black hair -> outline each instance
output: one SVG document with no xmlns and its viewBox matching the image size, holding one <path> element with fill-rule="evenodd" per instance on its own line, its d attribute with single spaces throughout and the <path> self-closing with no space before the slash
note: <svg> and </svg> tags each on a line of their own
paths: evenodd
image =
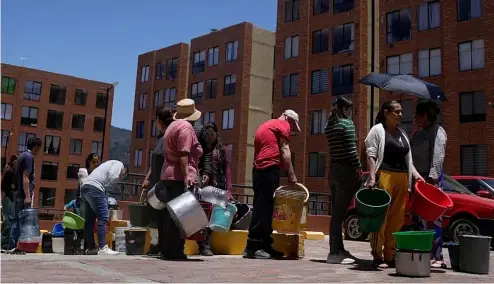
<svg viewBox="0 0 494 284">
<path fill-rule="evenodd" d="M 29 150 L 33 150 L 33 148 L 37 146 L 40 147 L 42 146 L 42 142 L 41 138 L 37 137 L 33 137 L 29 139 L 27 143 L 27 149 Z"/>
<path fill-rule="evenodd" d="M 156 114 L 157 119 L 161 121 L 164 125 L 168 127 L 174 120 L 172 111 L 168 108 L 163 106 L 158 108 L 157 107 Z"/>
<path fill-rule="evenodd" d="M 422 101 L 417 104 L 416 109 L 416 114 L 419 115 L 426 115 L 429 122 L 436 122 L 440 113 L 440 107 L 435 102 L 431 101 Z"/>
<path fill-rule="evenodd" d="M 332 118 L 335 115 L 337 119 L 348 118 L 344 112 L 344 108 L 348 109 L 352 107 L 353 105 L 352 101 L 342 96 L 338 96 L 333 102 L 333 110 L 331 114 Z"/>
<path fill-rule="evenodd" d="M 385 110 L 390 111 L 394 108 L 394 105 L 399 104 L 401 104 L 397 101 L 393 100 L 389 101 L 387 101 L 384 103 L 382 105 L 379 112 L 377 113 L 375 121 L 375 124 L 379 124 L 380 123 L 384 124 L 386 120 L 386 117 L 384 113 Z"/>
<path fill-rule="evenodd" d="M 9 164 L 12 166 L 17 160 L 19 156 L 17 155 L 19 154 L 13 153 L 10 157 Z"/>
<path fill-rule="evenodd" d="M 87 157 L 85 163 L 86 168 L 88 172 L 89 175 L 90 173 L 90 169 L 89 171 L 90 166 L 90 162 L 95 158 L 93 157 L 98 157 L 98 154 L 96 153 L 90 153 Z"/>
</svg>

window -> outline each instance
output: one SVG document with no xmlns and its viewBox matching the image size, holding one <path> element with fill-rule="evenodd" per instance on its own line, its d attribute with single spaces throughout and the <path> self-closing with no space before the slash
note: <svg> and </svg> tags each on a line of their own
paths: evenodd
<svg viewBox="0 0 494 284">
<path fill-rule="evenodd" d="M 313 152 L 314 153 L 309 153 L 309 169 L 308 171 L 309 177 L 324 177 L 325 175 L 325 163 L 326 157 L 325 153 L 321 153 Z"/>
<path fill-rule="evenodd" d="M 205 62 L 206 52 L 204 49 L 203 51 L 195 52 L 193 55 L 193 67 L 192 72 L 193 74 L 203 72 L 205 68 Z"/>
<path fill-rule="evenodd" d="M 206 80 L 206 96 L 205 94 L 206 99 L 216 98 L 217 88 L 217 79 Z"/>
<path fill-rule="evenodd" d="M 39 101 L 40 99 L 42 84 L 43 83 L 32 81 L 27 81 L 25 82 L 24 91 L 24 99 L 36 101 Z"/>
<path fill-rule="evenodd" d="M 148 81 L 149 79 L 149 65 L 144 65 L 146 66 L 141 67 L 141 83 L 144 82 Z"/>
<path fill-rule="evenodd" d="M 435 49 L 423 50 L 419 51 L 419 77 L 424 77 L 440 75 L 441 73 L 441 51 L 440 47 Z"/>
<path fill-rule="evenodd" d="M 146 110 L 147 108 L 147 93 L 141 93 L 143 94 L 139 94 L 139 98 L 138 103 L 139 103 L 138 108 L 140 110 Z"/>
<path fill-rule="evenodd" d="M 282 96 L 284 97 L 288 97 L 297 96 L 298 84 L 298 75 L 299 74 L 296 73 L 292 74 L 286 75 L 282 77 L 283 84 L 282 89 Z"/>
<path fill-rule="evenodd" d="M 101 117 L 96 117 L 94 118 L 93 127 L 93 131 L 96 132 L 103 132 L 105 125 L 105 118 Z"/>
<path fill-rule="evenodd" d="M 476 145 L 460 145 L 460 157 L 461 171 L 461 175 L 478 176 L 489 176 L 488 165 L 488 149 L 487 145 L 483 144 L 478 144 Z"/>
<path fill-rule="evenodd" d="M 457 18 L 458 22 L 466 21 L 482 17 L 482 0 L 457 0 Z"/>
<path fill-rule="evenodd" d="M 226 130 L 229 129 L 233 129 L 234 125 L 234 109 L 229 109 L 227 110 L 223 110 L 222 115 L 222 129 Z"/>
<path fill-rule="evenodd" d="M 413 124 L 414 116 L 413 101 L 411 100 L 403 100 L 401 101 L 402 111 L 402 118 L 400 127 L 407 133 L 410 138 L 413 133 Z"/>
<path fill-rule="evenodd" d="M 11 120 L 12 116 L 13 104 L 1 103 L 1 119 L 7 120 Z"/>
<path fill-rule="evenodd" d="M 167 63 L 167 78 L 172 79 L 176 78 L 178 69 L 178 58 L 173 58 L 175 59 L 168 60 Z"/>
<path fill-rule="evenodd" d="M 107 102 L 107 98 L 106 94 L 101 93 L 97 93 L 96 98 L 96 108 L 103 109 L 107 108 L 106 107 Z"/>
<path fill-rule="evenodd" d="M 158 62 L 156 65 L 156 79 L 158 79 L 158 80 L 164 77 L 165 75 L 165 63 L 163 62 Z"/>
<path fill-rule="evenodd" d="M 311 134 L 314 135 L 324 134 L 324 129 L 327 123 L 327 119 L 328 115 L 326 111 L 324 110 L 316 110 L 311 112 Z"/>
<path fill-rule="evenodd" d="M 333 66 L 332 83 L 332 96 L 351 94 L 353 93 L 354 79 L 354 72 L 353 65 L 345 65 L 341 66 Z"/>
<path fill-rule="evenodd" d="M 233 42 L 228 42 L 226 45 L 226 62 L 236 60 L 238 55 L 238 41 L 231 41 Z"/>
<path fill-rule="evenodd" d="M 176 90 L 175 88 L 165 89 L 165 106 L 171 109 L 173 109 L 175 106 L 176 94 Z"/>
<path fill-rule="evenodd" d="M 286 169 L 281 169 L 280 172 L 280 177 L 288 177 L 288 170 Z M 291 162 L 294 169 L 295 171 L 295 153 L 293 152 L 291 152 Z"/>
<path fill-rule="evenodd" d="M 313 5 L 313 14 L 316 15 L 328 12 L 329 10 L 329 0 L 314 0 Z"/>
<path fill-rule="evenodd" d="M 418 10 L 418 30 L 421 31 L 440 27 L 440 5 L 439 1 L 432 2 L 426 3 L 419 5 Z"/>
<path fill-rule="evenodd" d="M 67 169 L 66 178 L 69 179 L 78 179 L 78 174 L 80 166 L 79 164 L 68 164 Z"/>
<path fill-rule="evenodd" d="M 285 22 L 289 22 L 298 20 L 300 17 L 300 0 L 285 0 Z"/>
<path fill-rule="evenodd" d="M 10 134 L 11 134 L 10 130 L 2 129 L 1 132 L 1 147 L 6 147 L 8 143 L 9 137 L 10 139 Z M 2 166 L 4 165 L 3 163 Z"/>
<path fill-rule="evenodd" d="M 235 95 L 236 87 L 236 75 L 226 75 L 224 79 L 224 96 L 230 96 Z"/>
<path fill-rule="evenodd" d="M 154 108 L 157 108 L 162 106 L 164 102 L 165 91 L 164 89 L 160 89 L 160 90 L 154 92 L 154 96 L 153 105 Z"/>
<path fill-rule="evenodd" d="M 100 141 L 92 141 L 92 148 L 91 152 L 93 153 L 97 153 L 99 157 L 100 155 L 101 157 L 102 149 L 102 142 Z"/>
<path fill-rule="evenodd" d="M 344 12 L 352 10 L 354 7 L 354 0 L 333 0 L 333 13 L 335 14 Z"/>
<path fill-rule="evenodd" d="M 85 115 L 81 114 L 73 114 L 72 119 L 72 129 L 80 130 L 84 130 L 85 122 Z"/>
<path fill-rule="evenodd" d="M 134 166 L 137 167 L 143 166 L 142 165 L 142 158 L 143 160 L 142 154 L 143 156 L 143 151 L 140 149 L 136 149 L 134 152 Z"/>
<path fill-rule="evenodd" d="M 73 155 L 81 155 L 82 153 L 82 147 L 83 141 L 80 139 L 75 139 L 71 138 L 70 141 L 70 146 L 69 153 Z"/>
<path fill-rule="evenodd" d="M 476 69 L 480 69 L 484 67 L 484 39 L 476 40 L 465 42 L 459 43 L 459 70 L 462 71 L 472 70 Z"/>
<path fill-rule="evenodd" d="M 404 54 L 390 57 L 387 58 L 387 73 L 391 75 L 406 74 L 410 74 L 412 73 L 413 55 L 412 53 L 406 53 L 408 54 Z"/>
<path fill-rule="evenodd" d="M 143 138 L 144 136 L 144 128 L 145 126 L 144 121 L 138 121 L 136 124 L 136 136 L 134 137 L 139 138 Z"/>
<path fill-rule="evenodd" d="M 298 56 L 299 50 L 299 36 L 293 36 L 285 38 L 285 39 L 284 45 L 285 43 L 284 50 L 284 58 L 287 59 L 294 58 Z"/>
<path fill-rule="evenodd" d="M 159 131 L 157 127 L 156 126 L 156 120 L 153 120 L 151 126 L 151 137 L 157 137 L 159 133 L 158 133 Z"/>
<path fill-rule="evenodd" d="M 55 162 L 43 161 L 41 171 L 41 179 L 50 180 L 57 180 L 58 164 L 59 163 Z"/>
<path fill-rule="evenodd" d="M 204 90 L 204 82 L 196 82 L 191 85 L 191 94 L 190 98 L 194 100 L 196 104 L 200 104 L 202 101 L 203 94 Z"/>
<path fill-rule="evenodd" d="M 387 14 L 387 43 L 389 44 L 401 41 L 411 39 L 411 13 L 409 9 L 403 9 L 397 11 L 391 12 Z"/>
<path fill-rule="evenodd" d="M 45 137 L 44 148 L 45 148 L 44 153 L 46 154 L 55 155 L 59 155 L 60 153 L 60 147 L 61 137 L 57 136 L 46 135 Z"/>
<path fill-rule="evenodd" d="M 55 206 L 56 188 L 49 188 L 41 187 L 39 190 L 40 195 L 39 200 L 39 206 L 42 207 L 53 207 Z"/>
<path fill-rule="evenodd" d="M 65 104 L 66 92 L 66 87 L 64 86 L 60 86 L 52 84 L 50 88 L 50 91 L 49 102 L 53 104 L 63 105 Z"/>
<path fill-rule="evenodd" d="M 206 124 L 210 122 L 214 123 L 216 122 L 215 117 L 215 112 L 207 112 L 204 116 L 204 124 Z"/>
<path fill-rule="evenodd" d="M 21 121 L 21 125 L 33 126 L 33 127 L 37 126 L 38 122 L 38 108 L 32 107 L 23 106 L 22 109 Z"/>
<path fill-rule="evenodd" d="M 85 90 L 80 89 L 76 89 L 74 100 L 74 104 L 77 105 L 82 105 L 82 106 L 86 105 L 87 101 L 87 91 Z"/>
<path fill-rule="evenodd" d="M 328 51 L 329 47 L 329 36 L 328 38 L 329 33 L 328 29 L 324 29 L 322 30 L 318 30 L 313 32 L 312 35 L 312 53 L 315 54 L 324 52 Z"/>
<path fill-rule="evenodd" d="M 209 48 L 208 53 L 208 66 L 213 66 L 218 64 L 219 60 L 219 47 L 212 47 L 214 48 Z"/>
<path fill-rule="evenodd" d="M 29 139 L 36 137 L 36 134 L 32 133 L 29 133 L 21 132 L 19 136 L 18 145 L 18 151 L 21 152 L 27 151 L 27 143 Z"/>
<path fill-rule="evenodd" d="M 354 50 L 354 23 L 349 23 L 343 25 L 335 26 L 333 29 L 333 54 L 346 52 Z"/>
<path fill-rule="evenodd" d="M 76 189 L 65 189 L 64 200 L 64 204 L 68 204 L 68 203 L 77 198 L 76 193 Z"/>
<path fill-rule="evenodd" d="M 15 93 L 16 83 L 16 79 L 14 78 L 9 77 L 5 76 L 2 76 L 2 80 L 1 91 L 2 93 L 13 94 Z"/>
<path fill-rule="evenodd" d="M 321 70 L 316 70 L 312 71 L 311 77 L 312 79 L 311 93 L 313 94 L 317 94 L 325 92 L 328 90 L 328 70 L 326 69 L 319 69 Z"/>
<path fill-rule="evenodd" d="M 486 121 L 486 95 L 484 91 L 477 91 L 473 92 L 468 92 L 460 93 L 459 98 L 460 98 L 459 103 L 460 113 L 459 115 L 460 119 L 460 123 L 479 122 Z"/>
</svg>

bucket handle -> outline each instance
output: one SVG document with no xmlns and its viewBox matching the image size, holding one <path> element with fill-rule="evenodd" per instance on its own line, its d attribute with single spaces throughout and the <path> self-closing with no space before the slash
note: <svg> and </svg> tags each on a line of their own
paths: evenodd
<svg viewBox="0 0 494 284">
<path fill-rule="evenodd" d="M 303 190 L 300 191 L 305 191 L 306 195 L 306 197 L 303 203 L 306 203 L 308 201 L 309 197 L 310 194 L 308 190 L 304 185 L 300 183 L 296 183 L 295 185 L 299 188 Z M 276 192 L 285 188 L 289 186 L 290 185 L 283 185 L 276 189 L 273 195 L 273 199 L 276 195 Z"/>
<path fill-rule="evenodd" d="M 144 203 L 143 198 L 144 194 L 146 191 L 145 190 L 141 190 L 141 194 L 139 199 L 139 203 Z"/>
</svg>

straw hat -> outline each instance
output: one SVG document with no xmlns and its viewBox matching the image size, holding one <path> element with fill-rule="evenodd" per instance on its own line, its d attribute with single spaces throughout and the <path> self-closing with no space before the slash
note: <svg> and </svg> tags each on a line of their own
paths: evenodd
<svg viewBox="0 0 494 284">
<path fill-rule="evenodd" d="M 195 108 L 195 104 L 194 100 L 190 99 L 182 99 L 177 103 L 176 108 L 176 112 L 173 117 L 175 120 L 180 119 L 184 119 L 188 121 L 197 121 L 201 116 L 201 112 Z"/>
</svg>

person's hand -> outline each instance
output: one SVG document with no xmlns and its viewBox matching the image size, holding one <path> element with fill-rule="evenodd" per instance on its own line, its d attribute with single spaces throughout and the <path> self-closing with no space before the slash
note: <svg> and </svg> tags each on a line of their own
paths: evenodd
<svg viewBox="0 0 494 284">
<path fill-rule="evenodd" d="M 31 201 L 31 197 L 26 197 L 24 200 L 24 202 L 26 205 L 31 203 L 32 199 Z"/>
<path fill-rule="evenodd" d="M 376 186 L 376 184 L 375 177 L 369 176 L 369 177 L 365 184 L 365 187 L 370 188 L 375 188 Z"/>
<path fill-rule="evenodd" d="M 292 174 L 288 176 L 288 182 L 291 184 L 295 184 L 297 183 L 297 179 L 295 174 Z"/>
<path fill-rule="evenodd" d="M 425 182 L 424 178 L 419 174 L 416 174 L 414 177 L 416 181 L 418 181 Z"/>
<path fill-rule="evenodd" d="M 201 180 L 201 184 L 204 186 L 208 184 L 209 178 L 207 175 L 203 175 Z"/>
<path fill-rule="evenodd" d="M 143 191 L 146 191 L 148 189 L 149 185 L 149 180 L 147 179 L 145 179 L 142 185 Z"/>
<path fill-rule="evenodd" d="M 190 187 L 191 186 L 198 181 L 196 180 L 194 180 L 191 175 L 192 174 L 187 174 L 185 178 L 184 179 L 184 183 L 186 187 Z"/>
<path fill-rule="evenodd" d="M 357 168 L 356 171 L 356 176 L 358 180 L 361 180 L 362 178 L 363 173 L 362 168 Z"/>
</svg>

